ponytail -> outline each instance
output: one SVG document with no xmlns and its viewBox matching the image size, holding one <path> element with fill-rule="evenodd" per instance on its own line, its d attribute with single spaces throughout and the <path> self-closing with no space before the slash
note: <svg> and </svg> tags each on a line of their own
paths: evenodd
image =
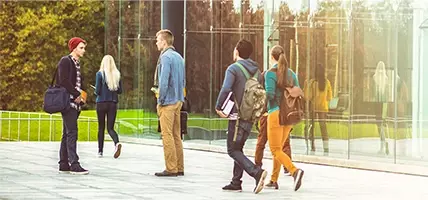
<svg viewBox="0 0 428 200">
<path fill-rule="evenodd" d="M 274 45 L 276 46 L 272 47 L 271 52 L 272 57 L 277 61 L 278 61 L 276 72 L 277 78 L 277 86 L 280 88 L 284 88 L 288 86 L 289 86 L 288 75 L 288 69 L 289 65 L 285 55 L 285 52 L 283 48 L 279 45 Z"/>
<path fill-rule="evenodd" d="M 288 78 L 288 63 L 285 57 L 285 54 L 283 53 L 282 52 L 279 56 L 278 63 L 277 78 L 278 76 L 277 84 L 279 88 L 284 88 L 289 85 Z"/>
</svg>

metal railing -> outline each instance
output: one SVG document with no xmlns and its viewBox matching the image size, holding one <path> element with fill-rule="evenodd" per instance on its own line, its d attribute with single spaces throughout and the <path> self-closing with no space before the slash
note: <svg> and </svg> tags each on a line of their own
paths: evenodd
<svg viewBox="0 0 428 200">
<path fill-rule="evenodd" d="M 62 133 L 62 118 L 60 114 L 53 114 L 29 112 L 5 111 L 0 109 L 0 140 L 13 141 L 56 141 L 60 140 Z M 411 119 L 407 118 L 391 119 L 393 118 L 376 119 L 374 115 L 334 115 L 329 114 L 327 119 L 309 119 L 310 123 L 324 121 L 328 123 L 338 123 L 343 125 L 351 122 L 354 123 L 382 124 L 386 126 L 386 130 L 389 131 L 389 127 L 394 127 L 392 123 L 407 123 L 407 138 L 411 137 Z M 120 118 L 116 121 L 115 128 L 118 133 L 123 131 L 124 134 L 131 135 L 140 135 L 149 129 L 156 130 L 158 118 Z M 96 117 L 80 116 L 78 120 L 79 132 L 79 141 L 91 141 L 96 140 L 98 129 L 98 122 Z M 221 122 L 228 119 L 212 118 L 189 118 L 188 122 L 196 121 L 201 122 L 196 125 L 209 129 L 227 129 L 227 124 L 222 123 L 215 125 L 211 122 Z"/>
<path fill-rule="evenodd" d="M 6 111 L 0 110 L 0 140 L 7 141 L 57 141 L 61 138 L 56 136 L 62 134 L 62 118 L 60 114 L 52 114 L 28 112 Z M 93 133 L 98 131 L 97 124 L 98 123 L 97 118 L 94 117 L 80 116 L 78 120 L 79 132 L 79 140 L 90 141 Z M 119 126 L 120 122 L 116 122 L 116 125 Z"/>
</svg>

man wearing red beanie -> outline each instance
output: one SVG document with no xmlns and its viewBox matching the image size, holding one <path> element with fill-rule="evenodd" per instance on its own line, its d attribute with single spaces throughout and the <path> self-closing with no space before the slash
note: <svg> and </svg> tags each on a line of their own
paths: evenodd
<svg viewBox="0 0 428 200">
<path fill-rule="evenodd" d="M 68 45 L 69 51 L 71 52 L 69 55 L 62 57 L 58 64 L 58 71 L 56 79 L 57 80 L 57 84 L 65 88 L 70 94 L 70 109 L 61 112 L 63 123 L 63 130 L 59 155 L 60 159 L 59 164 L 59 173 L 84 174 L 88 174 L 89 171 L 81 167 L 77 153 L 77 146 L 78 130 L 77 121 L 81 110 L 81 106 L 86 102 L 86 93 L 83 89 L 83 80 L 80 68 L 79 60 L 85 54 L 86 41 L 78 37 L 74 37 L 69 40 Z"/>
</svg>

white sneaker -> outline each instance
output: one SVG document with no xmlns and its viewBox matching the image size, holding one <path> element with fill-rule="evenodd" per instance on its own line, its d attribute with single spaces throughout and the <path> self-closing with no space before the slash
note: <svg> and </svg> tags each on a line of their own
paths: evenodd
<svg viewBox="0 0 428 200">
<path fill-rule="evenodd" d="M 115 149 L 114 154 L 114 158 L 118 158 L 120 156 L 121 152 L 122 145 L 119 143 L 117 143 Z"/>
<path fill-rule="evenodd" d="M 103 156 L 103 152 L 98 152 L 97 156 L 98 158 L 102 158 Z"/>
</svg>

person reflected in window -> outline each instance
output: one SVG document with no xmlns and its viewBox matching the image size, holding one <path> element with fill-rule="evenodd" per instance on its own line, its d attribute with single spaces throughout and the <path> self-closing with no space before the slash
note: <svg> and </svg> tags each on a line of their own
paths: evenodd
<svg viewBox="0 0 428 200">
<path fill-rule="evenodd" d="M 380 61 L 379 61 L 377 65 L 375 73 L 373 76 L 374 84 L 375 84 L 374 91 L 375 95 L 374 93 L 375 101 L 378 102 L 387 102 L 388 98 L 388 84 L 389 79 L 387 75 L 384 62 Z"/>
<path fill-rule="evenodd" d="M 312 105 L 311 106 L 314 110 L 309 112 L 314 112 L 313 117 L 317 119 L 321 130 L 321 138 L 322 136 L 324 154 L 328 156 L 329 150 L 329 140 L 327 130 L 326 122 L 327 118 L 327 114 L 329 111 L 329 102 L 332 98 L 332 90 L 330 81 L 327 78 L 325 74 L 325 68 L 322 64 L 318 64 L 316 70 L 315 79 L 311 80 L 307 87 L 305 85 L 305 94 L 306 100 L 309 100 Z M 309 139 L 311 142 L 311 152 L 316 152 L 314 137 L 314 125 L 309 131 Z"/>
<path fill-rule="evenodd" d="M 96 74 L 95 95 L 96 93 L 96 107 L 98 122 L 98 158 L 103 156 L 105 121 L 107 116 L 107 131 L 110 136 L 115 144 L 115 148 L 113 156 L 114 158 L 118 158 L 121 153 L 121 148 L 122 146 L 119 142 L 118 134 L 114 129 L 117 111 L 118 95 L 122 93 L 122 86 L 120 78 L 120 73 L 115 64 L 114 58 L 110 55 L 106 55 L 102 60 L 101 64 L 100 69 Z"/>
<path fill-rule="evenodd" d="M 385 64 L 383 61 L 379 61 L 376 68 L 375 74 L 373 75 L 374 89 L 374 98 L 377 105 L 376 108 L 376 123 L 380 140 L 380 148 L 378 153 L 382 153 L 389 154 L 388 142 L 386 141 L 384 125 L 385 125 L 384 120 L 386 116 L 387 112 L 387 103 L 389 94 L 388 85 L 389 81 L 389 77 L 387 76 Z"/>
</svg>

